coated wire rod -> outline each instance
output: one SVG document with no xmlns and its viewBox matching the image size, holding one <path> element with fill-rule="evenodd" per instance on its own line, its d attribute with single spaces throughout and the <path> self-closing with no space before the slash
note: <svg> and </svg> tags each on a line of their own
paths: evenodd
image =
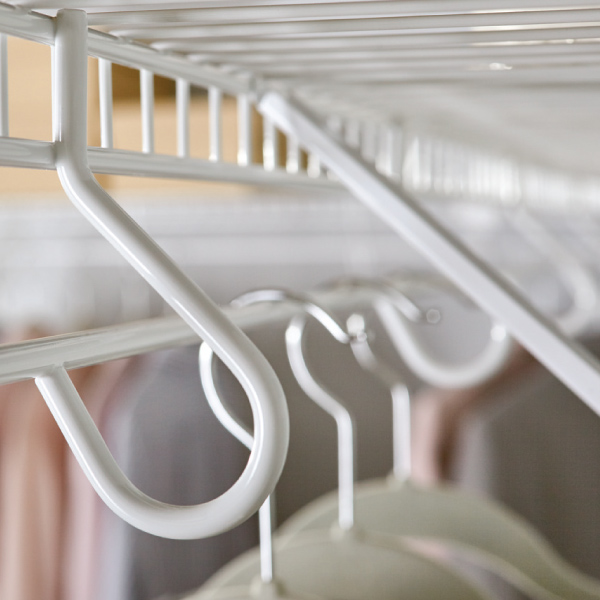
<svg viewBox="0 0 600 600">
<path fill-rule="evenodd" d="M 222 160 L 222 99 L 223 95 L 221 90 L 215 86 L 211 86 L 208 91 L 209 125 L 209 160 L 217 162 Z"/>
<path fill-rule="evenodd" d="M 101 58 L 98 62 L 99 82 L 99 101 L 100 117 L 101 139 L 101 147 L 107 149 L 112 149 L 114 144 L 113 131 L 113 95 L 112 64 L 110 61 Z"/>
<path fill-rule="evenodd" d="M 176 81 L 176 96 L 177 118 L 177 155 L 182 158 L 188 158 L 190 155 L 190 84 L 186 79 L 178 78 Z"/>
<path fill-rule="evenodd" d="M 150 154 L 154 153 L 155 147 L 154 120 L 154 74 L 150 71 L 146 69 L 140 69 L 140 95 L 141 107 L 142 129 L 142 152 Z"/>
</svg>

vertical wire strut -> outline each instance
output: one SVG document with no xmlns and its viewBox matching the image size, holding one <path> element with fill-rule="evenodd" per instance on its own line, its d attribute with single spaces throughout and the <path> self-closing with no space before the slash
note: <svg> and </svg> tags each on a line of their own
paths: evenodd
<svg viewBox="0 0 600 600">
<path fill-rule="evenodd" d="M 53 59 L 53 124 L 57 173 L 65 192 L 73 204 L 86 218 L 174 309 L 200 337 L 208 342 L 242 385 L 249 397 L 254 419 L 254 443 L 248 463 L 238 480 L 225 492 L 213 500 L 193 506 L 168 505 L 147 496 L 133 485 L 120 470 L 90 418 L 85 425 L 79 415 L 88 414 L 62 367 L 37 378 L 49 403 L 63 400 L 60 415 L 66 415 L 70 406 L 77 406 L 77 413 L 63 431 L 92 484 L 110 508 L 131 524 L 149 533 L 180 539 L 200 538 L 214 535 L 236 526 L 257 510 L 274 488 L 284 464 L 288 444 L 289 422 L 284 393 L 271 366 L 249 339 L 122 208 L 99 184 L 90 170 L 87 148 L 87 72 L 88 40 L 87 17 L 85 11 L 64 9 L 58 11 Z"/>
<path fill-rule="evenodd" d="M 99 77 L 99 99 L 100 113 L 101 145 L 102 148 L 112 149 L 114 144 L 113 131 L 113 93 L 112 70 L 112 63 L 105 59 L 100 58 L 98 61 Z"/>
<path fill-rule="evenodd" d="M 8 59 L 7 36 L 4 34 L 0 34 L 0 136 L 9 136 L 9 122 L 8 91 Z"/>
<path fill-rule="evenodd" d="M 140 69 L 140 96 L 141 108 L 142 130 L 142 152 L 150 154 L 155 152 L 154 114 L 154 75 L 151 71 L 144 69 Z"/>
<path fill-rule="evenodd" d="M 177 153 L 179 157 L 186 158 L 190 156 L 190 127 L 189 123 L 190 111 L 190 84 L 186 79 L 178 78 L 176 82 L 176 96 L 177 118 Z"/>
<path fill-rule="evenodd" d="M 242 94 L 237 96 L 238 128 L 238 148 L 237 161 L 239 166 L 247 166 L 251 164 L 252 160 L 252 142 L 250 101 L 247 94 Z"/>
<path fill-rule="evenodd" d="M 209 123 L 209 161 L 218 162 L 222 160 L 222 99 L 223 95 L 221 90 L 215 86 L 211 86 L 208 91 Z"/>
</svg>

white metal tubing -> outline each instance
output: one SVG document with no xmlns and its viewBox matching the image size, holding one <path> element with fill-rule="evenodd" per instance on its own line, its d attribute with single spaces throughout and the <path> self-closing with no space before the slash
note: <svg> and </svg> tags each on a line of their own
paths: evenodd
<svg viewBox="0 0 600 600">
<path fill-rule="evenodd" d="M 597 55 L 598 42 L 591 40 L 587 43 L 524 45 L 429 45 L 396 47 L 393 40 L 389 40 L 389 45 L 368 44 L 368 40 L 357 48 L 350 42 L 343 48 L 326 48 L 319 44 L 303 50 L 282 47 L 271 51 L 258 45 L 250 45 L 245 52 L 228 50 L 210 51 L 189 54 L 188 57 L 196 63 L 232 63 L 253 68 L 276 67 L 280 65 L 315 67 L 322 65 L 345 67 L 349 62 L 382 61 L 402 61 L 415 66 L 432 64 L 445 65 L 469 59 L 479 59 L 481 63 L 487 59 L 491 62 L 508 62 L 527 59 L 564 60 L 568 57 L 579 58 L 592 58 Z"/>
<path fill-rule="evenodd" d="M 145 46 L 96 31 L 88 31 L 88 49 L 91 55 L 136 69 L 145 68 L 165 77 L 185 77 L 191 84 L 205 87 L 216 85 L 225 91 L 235 94 L 250 90 L 251 85 L 248 81 L 203 68 L 175 55 L 166 54 Z M 0 5 L 0 32 L 47 45 L 53 45 L 55 40 L 55 24 L 53 19 L 42 14 L 27 12 L 8 5 Z M 66 7 L 67 2 L 57 6 L 61 8 Z M 81 3 L 77 2 L 76 7 Z"/>
<path fill-rule="evenodd" d="M 110 149 L 101 149 L 90 147 L 88 151 L 88 159 L 91 170 L 96 173 L 117 175 L 184 179 L 202 181 L 226 181 L 264 186 L 272 185 L 303 189 L 340 190 L 340 185 L 322 179 L 316 180 L 308 177 L 304 174 L 293 175 L 281 170 L 268 172 L 258 165 L 241 168 L 234 164 L 221 162 L 217 163 L 195 158 L 184 159 L 168 155 L 144 154 L 140 152 Z M 48 170 L 55 169 L 55 150 L 53 142 L 49 142 L 11 138 L 0 138 L 0 161 L 3 166 Z"/>
<path fill-rule="evenodd" d="M 352 46 L 356 49 L 378 47 L 419 49 L 433 46 L 452 45 L 466 46 L 476 44 L 525 44 L 549 42 L 567 44 L 575 42 L 595 43 L 600 34 L 600 28 L 591 24 L 576 26 L 566 25 L 543 29 L 485 30 L 472 30 L 468 32 L 451 30 L 439 30 L 434 33 L 424 32 L 402 35 L 399 31 L 382 32 L 366 35 L 315 37 L 310 39 L 310 48 L 314 51 L 345 50 Z M 280 38 L 241 37 L 233 41 L 226 39 L 185 39 L 157 40 L 152 46 L 157 49 L 196 53 L 204 51 L 211 52 L 229 51 L 240 52 L 246 49 L 250 52 L 261 51 L 275 53 L 280 52 L 306 51 L 308 42 L 305 36 L 288 36 Z"/>
<path fill-rule="evenodd" d="M 395 385 L 391 391 L 393 406 L 393 454 L 394 458 L 393 463 L 393 473 L 396 480 L 404 481 L 410 478 L 412 472 L 411 443 L 411 417 L 410 394 L 409 389 L 404 385 Z"/>
<path fill-rule="evenodd" d="M 350 414 L 340 401 L 333 397 L 317 383 L 310 373 L 304 358 L 303 339 L 306 322 L 306 315 L 297 315 L 292 318 L 285 335 L 287 352 L 293 373 L 304 392 L 325 411 L 335 419 L 338 430 L 339 494 L 339 524 L 342 529 L 350 529 L 354 523 L 354 425 Z M 243 308 L 267 302 L 287 303 L 297 305 L 306 313 L 312 315 L 341 344 L 350 344 L 366 336 L 363 328 L 349 333 L 333 314 L 329 312 L 309 297 L 280 289 L 265 289 L 246 293 L 233 300 L 231 305 L 237 308 Z M 250 442 L 246 426 L 228 408 L 221 399 L 214 384 L 212 366 L 214 354 L 207 344 L 202 344 L 199 354 L 199 364 L 205 394 L 213 411 L 223 426 L 247 446 Z M 272 551 L 269 557 L 267 548 L 263 548 L 261 539 L 261 548 L 265 553 L 265 576 L 267 576 L 270 564 L 272 577 Z"/>
<path fill-rule="evenodd" d="M 443 272 L 451 280 L 493 317 L 504 323 L 514 337 L 595 411 L 600 414 L 600 363 L 578 344 L 564 335 L 545 317 L 536 310 L 514 287 L 487 264 L 482 261 L 408 195 L 363 162 L 359 155 L 325 130 L 316 118 L 295 102 L 272 92 L 263 96 L 259 104 L 259 110 L 273 120 L 284 132 L 297 136 L 310 151 L 318 154 L 324 162 L 352 192 Z"/>
<path fill-rule="evenodd" d="M 209 125 L 209 160 L 215 162 L 222 161 L 222 99 L 223 95 L 221 90 L 215 86 L 211 86 L 208 91 Z"/>
<path fill-rule="evenodd" d="M 3 166 L 50 170 L 55 169 L 54 143 L 39 141 L 10 138 L 0 138 L 0 161 Z"/>
<path fill-rule="evenodd" d="M 49 45 L 53 43 L 54 39 L 54 24 L 52 19 L 46 16 L 36 13 L 31 13 L 17 9 L 7 4 L 2 4 L 0 7 L 0 32 L 15 36 L 24 39 Z"/>
<path fill-rule="evenodd" d="M 393 127 L 387 124 L 383 124 L 379 127 L 377 144 L 378 143 L 376 162 L 376 167 L 379 172 L 389 177 L 393 176 L 394 172 L 394 159 L 396 158 L 395 147 L 395 136 L 396 132 Z"/>
<path fill-rule="evenodd" d="M 272 171 L 278 167 L 279 157 L 279 135 L 273 123 L 267 118 L 263 118 L 263 165 L 265 170 Z"/>
<path fill-rule="evenodd" d="M 257 165 L 250 165 L 246 167 L 224 162 L 215 163 L 208 160 L 193 158 L 186 159 L 165 155 L 148 155 L 138 152 L 115 150 L 111 152 L 90 148 L 88 154 L 91 168 L 94 172 L 118 175 L 140 176 L 185 179 L 203 181 L 225 181 L 258 185 L 280 185 L 288 187 L 340 190 L 340 185 L 320 179 L 316 180 L 308 177 L 303 173 L 289 174 L 280 169 L 270 172 Z M 23 148 L 31 148 L 41 159 L 46 160 L 47 146 L 34 146 L 37 142 L 30 144 L 24 144 Z M 4 155 L 0 140 L 0 158 Z M 6 153 L 13 147 L 6 145 Z M 16 158 L 8 156 L 10 161 Z"/>
<path fill-rule="evenodd" d="M 203 339 L 211 346 L 244 387 L 254 412 L 255 443 L 246 468 L 236 483 L 220 497 L 195 507 L 174 507 L 141 497 L 130 488 L 115 486 L 99 490 L 118 514 L 131 524 L 150 533 L 175 538 L 198 538 L 214 535 L 237 525 L 258 509 L 275 486 L 285 460 L 289 431 L 287 408 L 282 388 L 270 365 L 251 342 L 114 201 L 96 182 L 87 163 L 86 141 L 87 107 L 87 26 L 85 12 L 64 9 L 57 15 L 54 83 L 53 88 L 57 110 L 55 127 L 56 137 L 57 169 L 62 185 L 71 201 L 193 329 Z M 87 444 L 85 431 L 78 430 L 75 435 L 81 438 L 82 447 Z M 53 377 L 45 380 L 50 385 L 59 386 Z M 90 461 L 99 460 L 97 456 L 91 456 Z M 98 479 L 91 482 L 99 488 Z"/>
<path fill-rule="evenodd" d="M 300 172 L 300 150 L 297 138 L 293 136 L 288 135 L 286 138 L 286 171 L 292 174 L 296 174 Z"/>
<path fill-rule="evenodd" d="M 231 434 L 247 448 L 251 450 L 254 442 L 252 434 L 248 427 L 234 416 L 225 405 L 216 388 L 213 370 L 214 360 L 214 354 L 208 345 L 204 343 L 199 348 L 199 366 L 201 382 L 208 404 L 219 421 Z M 261 579 L 263 583 L 273 582 L 273 560 L 271 506 L 271 497 L 269 496 L 259 510 L 259 538 Z"/>
<path fill-rule="evenodd" d="M 308 177 L 316 178 L 320 177 L 322 174 L 321 164 L 318 156 L 311 153 L 308 156 L 307 171 Z"/>
<path fill-rule="evenodd" d="M 9 111 L 8 102 L 9 98 L 8 91 L 8 59 L 7 36 L 3 34 L 0 34 L 0 136 L 9 136 Z"/>
<path fill-rule="evenodd" d="M 190 154 L 190 86 L 189 81 L 179 78 L 176 81 L 176 97 L 177 119 L 177 153 L 180 158 L 188 158 Z"/>
<path fill-rule="evenodd" d="M 253 2 L 252 6 L 196 7 L 172 9 L 146 10 L 132 10 L 91 14 L 89 18 L 92 25 L 121 25 L 125 23 L 147 24 L 158 23 L 176 23 L 193 22 L 212 23 L 277 21 L 307 19 L 324 19 L 338 17 L 349 18 L 353 17 L 364 18 L 377 16 L 424 15 L 429 13 L 438 14 L 442 11 L 439 0 L 422 2 L 394 1 L 345 2 L 342 6 L 336 2 L 318 3 L 310 3 L 262 5 Z M 497 0 L 484 7 L 472 0 L 462 0 L 444 8 L 444 12 L 462 14 L 475 11 L 484 13 L 488 10 L 493 11 L 524 11 L 533 9 L 569 9 L 574 7 L 565 6 L 565 0 L 556 0 L 552 2 L 534 2 L 520 3 L 516 0 L 512 0 L 501 2 Z"/>
<path fill-rule="evenodd" d="M 249 166 L 252 162 L 252 143 L 251 139 L 252 135 L 251 112 L 250 100 L 248 94 L 242 94 L 237 96 L 237 115 L 238 121 L 237 125 L 238 133 L 238 145 L 237 162 L 239 166 Z"/>
<path fill-rule="evenodd" d="M 98 59 L 99 79 L 99 101 L 100 115 L 101 137 L 101 147 L 107 149 L 113 148 L 114 143 L 113 134 L 113 96 L 112 73 L 112 63 L 104 59 Z"/>
<path fill-rule="evenodd" d="M 334 338 L 342 343 L 351 343 L 351 338 L 334 316 L 307 297 L 278 289 L 267 289 L 246 293 L 232 301 L 231 305 L 239 309 L 271 302 L 297 304 L 306 312 L 314 316 Z M 213 370 L 214 354 L 208 345 L 203 342 L 199 351 L 199 367 L 202 386 L 209 405 L 220 423 L 237 439 L 249 449 L 254 445 L 252 435 L 247 427 L 227 406 L 216 389 Z M 271 505 L 269 497 L 259 510 L 259 526 L 261 581 L 265 583 L 273 582 L 274 576 L 272 538 Z M 353 440 L 352 421 L 348 433 L 348 412 L 332 398 L 332 402 L 324 401 L 324 409 L 335 418 L 341 431 L 339 435 L 344 441 L 340 443 L 340 454 L 344 469 L 350 469 L 353 473 L 353 445 L 348 446 L 348 440 Z M 341 496 L 343 491 L 343 517 L 341 521 L 349 528 L 353 523 L 353 491 L 348 492 L 347 485 L 353 486 L 353 478 L 347 481 L 345 472 L 341 479 L 343 484 L 340 489 Z M 295 357 L 290 355 L 290 362 L 299 360 Z M 302 367 L 298 367 L 302 376 Z"/>
<path fill-rule="evenodd" d="M 109 29 L 112 34 L 123 37 L 148 39 L 197 38 L 222 37 L 255 36 L 313 35 L 357 32 L 392 31 L 401 34 L 412 31 L 434 31 L 438 29 L 448 29 L 464 32 L 483 30 L 541 29 L 569 25 L 580 26 L 595 25 L 598 21 L 598 9 L 583 9 L 572 11 L 527 11 L 486 13 L 421 15 L 400 17 L 371 18 L 365 19 L 344 18 L 316 20 L 250 23 L 239 23 L 207 25 L 191 23 L 158 27 L 154 24 L 147 25 L 117 26 Z"/>
<path fill-rule="evenodd" d="M 198 342 L 198 335 L 177 316 L 143 320 L 75 333 L 66 334 L 0 346 L 0 385 L 35 377 L 56 367 L 63 366 L 69 370 L 180 345 L 190 345 Z M 291 319 L 298 311 L 299 306 L 305 310 L 325 304 L 330 311 L 335 308 L 344 309 L 372 303 L 374 299 L 373 290 L 364 287 L 350 289 L 326 290 L 316 292 L 308 307 L 298 302 L 281 302 L 276 306 L 267 303 L 245 307 L 224 307 L 223 311 L 241 328 L 261 326 Z M 346 341 L 346 335 L 339 324 L 332 322 L 327 325 L 333 333 L 340 332 L 340 341 Z M 277 301 L 281 294 L 269 296 L 269 302 Z M 323 312 L 316 314 L 326 321 L 327 313 Z"/>
<path fill-rule="evenodd" d="M 200 65 L 196 65 L 182 57 L 157 51 L 147 46 L 130 41 L 117 38 L 113 36 L 96 31 L 88 31 L 88 50 L 90 55 L 100 58 L 105 58 L 113 62 L 136 69 L 144 68 L 152 71 L 157 75 L 169 78 L 181 78 L 187 80 L 190 84 L 205 88 L 214 85 L 220 87 L 223 91 L 234 94 L 246 92 L 251 88 L 251 84 L 246 80 L 220 73 L 214 70 L 205 69 Z"/>
<path fill-rule="evenodd" d="M 29 7 L 60 8 L 64 7 L 73 8 L 84 7 L 89 10 L 103 11 L 111 7 L 117 10 L 128 9 L 149 10 L 164 8 L 164 0 L 131 0 L 125 5 L 119 0 L 20 0 L 19 5 Z M 520 2 L 516 0 L 494 0 L 484 7 L 493 10 L 506 10 L 560 8 L 564 6 L 566 0 L 524 0 Z M 408 2 L 409 11 L 416 10 L 439 11 L 439 1 L 433 0 L 425 0 L 421 7 L 421 2 L 414 3 Z M 299 4 L 298 0 L 253 0 L 251 5 L 261 7 L 273 5 L 282 6 Z M 457 4 L 457 10 L 472 11 L 481 9 L 481 5 L 475 0 L 460 0 Z M 175 7 L 180 8 L 197 8 L 199 4 L 198 0 L 177 0 Z M 226 2 L 218 2 L 218 5 L 224 5 L 228 7 L 243 7 L 249 4 L 244 0 L 226 0 Z M 322 0 L 303 0 L 300 4 L 311 6 L 318 12 Z M 208 6 L 213 6 L 214 2 L 210 2 Z"/>
<path fill-rule="evenodd" d="M 154 153 L 155 146 L 154 123 L 154 73 L 146 69 L 140 69 L 140 94 L 141 108 L 142 130 L 142 152 L 149 154 Z"/>
</svg>

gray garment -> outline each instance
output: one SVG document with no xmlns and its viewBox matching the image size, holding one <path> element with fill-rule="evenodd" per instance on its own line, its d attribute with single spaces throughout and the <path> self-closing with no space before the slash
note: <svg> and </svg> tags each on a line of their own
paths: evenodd
<svg viewBox="0 0 600 600">
<path fill-rule="evenodd" d="M 523 516 L 572 564 L 588 574 L 600 579 L 600 469 L 597 464 L 600 453 L 600 418 L 552 375 L 541 367 L 508 385 L 482 408 L 473 413 L 463 425 L 454 476 L 455 480 L 463 486 L 489 495 Z M 517 600 L 525 597 L 501 582 L 490 579 L 492 588 L 502 600 Z M 600 345 L 597 341 L 587 346 L 598 355 Z"/>
</svg>

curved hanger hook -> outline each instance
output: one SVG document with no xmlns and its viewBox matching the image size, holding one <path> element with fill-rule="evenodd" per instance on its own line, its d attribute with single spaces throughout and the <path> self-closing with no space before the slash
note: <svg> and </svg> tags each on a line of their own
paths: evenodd
<svg viewBox="0 0 600 600">
<path fill-rule="evenodd" d="M 399 481 L 404 481 L 410 478 L 411 472 L 411 421 L 410 390 L 401 377 L 397 370 L 386 364 L 375 355 L 369 343 L 368 336 L 364 336 L 351 344 L 351 349 L 357 361 L 362 368 L 376 377 L 389 389 L 392 402 L 393 461 L 393 477 Z M 366 326 L 363 315 L 356 313 L 350 316 L 347 320 L 348 331 L 366 331 Z"/>
<path fill-rule="evenodd" d="M 235 526 L 255 512 L 274 488 L 284 465 L 289 435 L 288 413 L 282 388 L 271 366 L 252 343 L 98 184 L 90 170 L 87 158 L 87 19 L 85 11 L 67 9 L 58 12 L 53 60 L 53 104 L 54 108 L 56 167 L 62 186 L 72 202 L 95 227 L 175 310 L 203 340 L 209 343 L 242 384 L 249 398 L 254 415 L 255 441 L 247 466 L 237 482 L 219 498 L 193 507 L 180 507 L 157 502 L 136 489 L 118 468 L 85 410 L 64 369 L 60 368 L 37 379 L 38 384 L 61 426 L 65 436 L 86 474 L 103 500 L 123 519 L 144 531 L 165 537 L 188 539 L 212 536 Z"/>
<path fill-rule="evenodd" d="M 506 362 L 515 346 L 504 325 L 494 324 L 490 331 L 490 340 L 485 349 L 474 358 L 462 364 L 446 364 L 431 355 L 405 321 L 437 323 L 442 316 L 437 309 L 423 311 L 399 291 L 393 283 L 385 279 L 342 279 L 337 285 L 349 285 L 353 287 L 365 287 L 380 293 L 373 303 L 376 313 L 383 324 L 397 352 L 412 371 L 421 379 L 433 386 L 449 388 L 471 387 L 484 381 L 497 372 Z M 415 306 L 407 315 L 407 301 Z"/>
<path fill-rule="evenodd" d="M 318 384 L 308 370 L 303 355 L 302 342 L 306 319 L 303 314 L 293 318 L 286 331 L 286 346 L 291 368 L 303 391 L 324 410 L 336 420 L 338 431 L 340 509 L 339 524 L 342 529 L 350 529 L 354 522 L 354 425 L 349 411 Z M 356 330 L 351 333 L 347 332 L 335 316 L 306 296 L 280 289 L 269 289 L 249 292 L 230 302 L 232 306 L 243 307 L 264 302 L 290 303 L 299 305 L 305 313 L 312 315 L 340 343 L 351 344 L 365 336 L 365 332 Z M 248 447 L 252 447 L 252 437 L 247 427 L 226 404 L 219 395 L 214 384 L 213 371 L 213 352 L 207 344 L 201 344 L 199 358 L 202 383 L 208 403 L 223 426 Z"/>
<path fill-rule="evenodd" d="M 286 331 L 285 339 L 289 362 L 297 382 L 308 397 L 335 419 L 338 432 L 338 482 L 339 504 L 338 525 L 343 530 L 350 530 L 354 525 L 354 504 L 355 450 L 354 427 L 352 416 L 346 407 L 336 398 L 323 388 L 319 382 L 312 375 L 305 360 L 303 349 L 303 338 L 307 319 L 303 314 L 292 319 Z M 352 344 L 356 338 L 350 337 L 348 343 Z M 360 333 L 361 338 L 366 335 L 364 331 Z"/>
</svg>

